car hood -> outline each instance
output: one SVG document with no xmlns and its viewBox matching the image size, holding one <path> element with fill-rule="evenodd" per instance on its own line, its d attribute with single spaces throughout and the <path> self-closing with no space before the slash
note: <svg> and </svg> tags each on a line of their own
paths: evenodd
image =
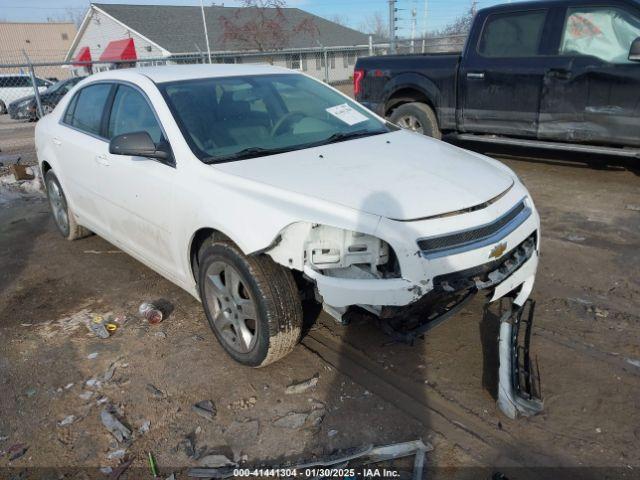
<svg viewBox="0 0 640 480">
<path fill-rule="evenodd" d="M 398 220 L 412 220 L 442 214 L 475 206 L 494 198 L 509 188 L 514 180 L 510 174 L 476 155 L 443 142 L 405 131 L 389 133 L 279 154 L 238 161 L 215 164 L 215 168 L 231 174 L 286 190 L 328 201 L 372 214 Z"/>
<path fill-rule="evenodd" d="M 16 100 L 12 101 L 9 105 L 10 106 L 15 106 L 22 102 L 26 100 L 34 100 L 35 98 L 35 96 L 31 95 L 32 96 L 27 96 L 19 98 Z"/>
</svg>

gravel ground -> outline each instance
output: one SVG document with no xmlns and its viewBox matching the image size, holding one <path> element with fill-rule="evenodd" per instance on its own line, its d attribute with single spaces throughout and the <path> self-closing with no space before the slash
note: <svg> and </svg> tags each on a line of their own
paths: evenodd
<svg viewBox="0 0 640 480">
<path fill-rule="evenodd" d="M 393 344 L 364 316 L 343 328 L 308 305 L 305 313 L 314 326 L 310 336 L 322 333 L 338 345 L 336 362 L 320 356 L 306 342 L 282 361 L 258 371 L 237 366 L 226 356 L 208 328 L 198 301 L 97 236 L 66 243 L 55 230 L 45 199 L 33 193 L 11 197 L 0 209 L 0 450 L 27 448 L 25 454 L 10 462 L 13 450 L 0 456 L 0 467 L 115 467 L 130 457 L 133 468 L 144 468 L 147 452 L 153 451 L 163 474 L 200 464 L 207 454 L 222 454 L 255 463 L 321 456 L 340 448 L 404 441 L 421 437 L 434 445 L 427 464 L 450 468 L 435 472 L 437 478 L 479 478 L 475 466 L 509 467 L 507 452 L 500 452 L 489 461 L 479 456 L 473 442 L 487 443 L 475 426 L 481 426 L 523 456 L 525 465 L 556 467 L 608 467 L 612 475 L 638 476 L 640 465 L 640 343 L 640 222 L 638 177 L 631 171 L 618 168 L 598 170 L 567 162 L 513 159 L 501 152 L 496 156 L 512 167 L 529 187 L 542 217 L 542 259 L 533 296 L 538 300 L 533 343 L 541 372 L 546 411 L 534 418 L 510 422 L 495 409 L 492 381 L 495 325 L 481 321 L 482 304 L 479 297 L 456 316 L 432 331 L 413 347 Z M 463 416 L 447 420 L 466 425 L 462 438 L 438 427 L 436 412 L 415 416 L 401 400 L 378 395 L 375 383 L 397 379 L 412 387 L 418 402 L 437 396 Z M 102 340 L 89 333 L 82 320 L 93 314 L 126 317 L 112 337 Z M 160 325 L 150 326 L 136 316 L 137 307 L 144 300 L 160 300 L 167 306 L 168 316 Z M 133 433 L 133 439 L 119 444 L 100 422 L 103 409 L 110 408 Z M 356 352 L 382 372 L 377 379 L 349 375 L 346 350 Z M 318 385 L 300 394 L 285 394 L 286 386 L 319 375 Z M 210 399 L 218 410 L 211 420 L 194 413 L 191 405 Z M 6 132 L 25 134 L 32 124 L 9 127 L 1 121 L 0 146 L 6 153 Z M 579 477 L 602 477 L 601 471 L 580 469 Z"/>
</svg>

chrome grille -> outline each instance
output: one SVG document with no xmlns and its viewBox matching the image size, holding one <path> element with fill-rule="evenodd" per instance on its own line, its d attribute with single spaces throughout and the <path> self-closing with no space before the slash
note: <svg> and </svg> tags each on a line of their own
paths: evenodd
<svg viewBox="0 0 640 480">
<path fill-rule="evenodd" d="M 448 250 L 455 250 L 470 246 L 476 247 L 475 244 L 490 239 L 499 234 L 505 235 L 511 232 L 527 218 L 531 212 L 526 206 L 523 200 L 501 217 L 491 223 L 475 228 L 442 236 L 426 238 L 418 240 L 418 245 L 421 251 L 427 256 L 444 251 L 447 253 L 455 253 Z"/>
</svg>

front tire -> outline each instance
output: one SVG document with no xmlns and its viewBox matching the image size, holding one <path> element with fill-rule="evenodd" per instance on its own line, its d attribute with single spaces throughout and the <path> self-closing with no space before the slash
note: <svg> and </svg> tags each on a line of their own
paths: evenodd
<svg viewBox="0 0 640 480">
<path fill-rule="evenodd" d="M 74 240 L 89 236 L 91 232 L 77 223 L 75 216 L 68 205 L 66 197 L 59 181 L 53 171 L 49 170 L 45 176 L 46 190 L 55 224 L 62 235 L 68 240 Z"/>
<path fill-rule="evenodd" d="M 201 248 L 199 255 L 198 285 L 201 299 L 209 325 L 225 350 L 233 359 L 244 365 L 255 367 L 265 366 L 282 358 L 291 352 L 300 339 L 302 323 L 302 308 L 295 282 L 290 271 L 279 265 L 266 255 L 246 256 L 229 240 L 211 240 Z"/>
<path fill-rule="evenodd" d="M 8 110 L 4 101 L 0 100 L 0 115 L 3 115 L 8 113 Z"/>
<path fill-rule="evenodd" d="M 401 105 L 394 110 L 389 118 L 389 120 L 402 128 L 426 135 L 437 139 L 441 139 L 441 135 L 436 116 L 432 109 L 427 104 L 416 102 L 412 102 Z"/>
</svg>

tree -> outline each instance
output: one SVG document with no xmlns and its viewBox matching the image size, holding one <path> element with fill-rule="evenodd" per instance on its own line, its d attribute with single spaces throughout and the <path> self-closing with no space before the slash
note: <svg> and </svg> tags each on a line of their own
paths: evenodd
<svg viewBox="0 0 640 480">
<path fill-rule="evenodd" d="M 387 23 L 379 12 L 374 12 L 376 13 L 369 14 L 363 21 L 360 26 L 360 30 L 366 33 L 374 35 L 381 38 L 388 38 L 388 28 Z"/>
<path fill-rule="evenodd" d="M 473 6 L 464 13 L 458 17 L 452 22 L 436 32 L 434 32 L 434 36 L 461 35 L 466 35 L 470 30 L 474 15 L 475 15 L 474 7 Z"/>
<path fill-rule="evenodd" d="M 293 23 L 284 10 L 286 4 L 284 0 L 241 0 L 242 7 L 235 9 L 234 13 L 229 16 L 224 15 L 219 17 L 223 44 L 232 43 L 233 47 L 264 52 L 283 49 L 289 46 L 291 37 L 299 34 L 308 35 L 312 37 L 317 36 L 318 30 L 314 22 L 308 18 Z"/>
</svg>

